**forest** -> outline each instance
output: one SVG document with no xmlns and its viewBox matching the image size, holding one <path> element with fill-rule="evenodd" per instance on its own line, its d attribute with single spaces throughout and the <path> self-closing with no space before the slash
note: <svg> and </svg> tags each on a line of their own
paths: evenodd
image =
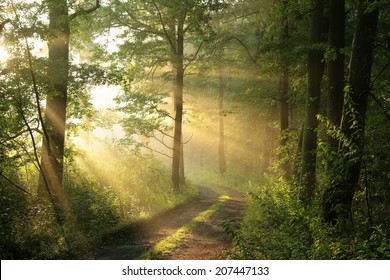
<svg viewBox="0 0 390 280">
<path fill-rule="evenodd" d="M 390 0 L 11 0 L 0 2 L 0 258 L 5 259 L 287 259 L 390 259 Z"/>
</svg>

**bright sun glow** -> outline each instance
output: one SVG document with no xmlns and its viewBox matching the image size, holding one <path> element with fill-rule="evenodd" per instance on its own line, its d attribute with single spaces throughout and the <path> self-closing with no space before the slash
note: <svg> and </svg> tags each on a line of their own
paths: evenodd
<svg viewBox="0 0 390 280">
<path fill-rule="evenodd" d="M 10 56 L 7 50 L 2 46 L 0 46 L 0 62 L 3 63 L 7 61 L 8 60 Z"/>
<path fill-rule="evenodd" d="M 111 108 L 115 107 L 116 104 L 113 99 L 119 93 L 120 89 L 116 86 L 97 86 L 92 88 L 91 92 L 93 105 L 97 108 L 105 108 L 103 109 Z"/>
</svg>

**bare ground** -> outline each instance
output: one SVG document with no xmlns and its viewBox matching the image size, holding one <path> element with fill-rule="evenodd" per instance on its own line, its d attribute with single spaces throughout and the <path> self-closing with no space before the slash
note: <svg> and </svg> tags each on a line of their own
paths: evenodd
<svg viewBox="0 0 390 280">
<path fill-rule="evenodd" d="M 203 187 L 199 187 L 199 196 L 188 202 L 153 218 L 136 225 L 125 228 L 104 238 L 103 246 L 96 251 L 95 258 L 98 259 L 115 260 L 136 259 L 160 241 L 176 232 L 181 227 L 192 220 L 192 219 L 218 201 L 219 195 L 208 188 Z M 180 260 L 189 259 L 226 259 L 226 250 L 231 246 L 231 240 L 223 230 L 222 225 L 222 219 L 233 220 L 240 224 L 245 202 L 242 194 L 229 188 L 221 187 L 231 198 L 215 213 L 206 221 L 200 224 L 191 232 L 187 238 L 181 241 L 180 245 L 169 254 L 164 256 L 165 259 L 176 259 Z"/>
</svg>

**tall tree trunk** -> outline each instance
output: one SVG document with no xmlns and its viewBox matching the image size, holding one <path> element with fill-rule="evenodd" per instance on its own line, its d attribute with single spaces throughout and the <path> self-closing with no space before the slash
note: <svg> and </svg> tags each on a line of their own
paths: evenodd
<svg viewBox="0 0 390 280">
<path fill-rule="evenodd" d="M 316 183 L 316 160 L 317 138 L 317 130 L 318 124 L 317 115 L 319 112 L 319 108 L 321 92 L 321 82 L 324 68 L 323 61 L 323 51 L 314 45 L 323 42 L 323 20 L 324 0 L 312 0 L 312 6 L 313 8 L 311 17 L 310 38 L 310 49 L 308 55 L 308 88 L 305 115 L 305 121 L 302 148 L 302 181 L 303 190 L 302 197 L 305 202 L 310 203 L 313 197 Z"/>
<path fill-rule="evenodd" d="M 179 172 L 180 180 L 181 184 L 185 184 L 185 177 L 184 160 L 184 147 L 183 136 L 183 132 L 181 137 L 180 154 L 180 161 Z"/>
<path fill-rule="evenodd" d="M 344 75 L 345 59 L 342 51 L 345 46 L 345 0 L 329 0 L 329 30 L 328 39 L 329 47 L 332 48 L 335 53 L 335 57 L 328 62 L 328 93 L 327 116 L 330 124 L 337 128 L 341 128 L 341 123 L 343 107 L 345 80 Z M 333 176 L 339 173 L 338 166 L 339 161 L 335 158 L 339 147 L 339 140 L 331 135 L 329 135 L 327 140 L 330 151 L 332 154 L 327 163 L 327 171 L 330 176 Z M 324 191 L 324 202 L 327 201 L 328 191 Z M 327 205 L 323 205 L 323 208 L 326 209 Z"/>
<path fill-rule="evenodd" d="M 225 83 L 225 79 L 223 70 L 223 66 L 220 64 L 218 65 L 219 87 L 219 93 L 218 97 L 219 103 L 219 135 L 218 156 L 218 167 L 221 174 L 225 173 L 227 168 L 226 164 L 225 151 L 225 145 L 224 124 L 224 105 Z"/>
<path fill-rule="evenodd" d="M 345 95 L 342 125 L 342 129 L 346 139 L 349 143 L 342 143 L 340 152 L 342 153 L 343 168 L 338 174 L 334 174 L 334 185 L 330 186 L 324 194 L 323 212 L 325 221 L 335 223 L 336 221 L 347 222 L 351 216 L 352 201 L 358 184 L 362 160 L 364 144 L 364 133 L 368 99 L 371 88 L 371 74 L 379 11 L 378 8 L 372 9 L 372 7 L 368 8 L 368 5 L 373 4 L 375 0 L 359 0 L 357 13 L 356 24 L 351 56 L 349 77 L 348 81 L 349 89 Z"/>
<path fill-rule="evenodd" d="M 289 1 L 282 1 L 283 8 L 281 22 L 282 27 L 282 31 L 281 38 L 283 47 L 281 57 L 282 62 L 281 73 L 279 80 L 279 94 L 280 116 L 280 142 L 281 152 L 279 156 L 279 160 L 282 161 L 282 168 L 286 176 L 290 171 L 289 163 L 286 157 L 286 148 L 288 141 L 288 137 L 287 132 L 289 128 L 289 87 L 289 73 L 288 52 L 287 48 L 288 46 L 289 30 L 287 5 Z"/>
<path fill-rule="evenodd" d="M 290 171 L 289 163 L 286 157 L 287 152 L 286 148 L 288 141 L 288 134 L 287 134 L 289 127 L 289 104 L 288 90 L 289 86 L 288 69 L 288 64 L 285 62 L 282 67 L 282 71 L 281 75 L 279 79 L 280 94 L 279 98 L 280 112 L 280 142 L 281 152 L 279 156 L 279 160 L 282 161 L 282 169 L 286 176 Z"/>
<path fill-rule="evenodd" d="M 282 73 L 279 79 L 280 89 L 280 102 L 279 100 L 280 108 L 280 121 L 281 135 L 281 139 L 280 146 L 285 147 L 287 143 L 288 139 L 287 135 L 285 135 L 289 127 L 289 120 L 288 89 L 289 85 L 288 76 L 288 67 L 287 65 L 283 65 L 282 69 Z"/>
<path fill-rule="evenodd" d="M 50 70 L 48 74 L 48 80 L 52 85 L 52 92 L 48 93 L 46 101 L 45 120 L 44 124 L 46 132 L 43 140 L 41 158 L 42 171 L 39 177 L 38 190 L 39 194 L 47 197 L 49 189 L 55 200 L 55 207 L 64 208 L 64 194 L 62 181 L 64 164 L 64 153 L 65 131 L 67 97 L 69 60 L 69 39 L 70 33 L 68 19 L 68 12 L 67 1 L 59 0 L 59 1 L 49 1 L 49 27 L 51 34 L 49 45 L 49 64 Z"/>
<path fill-rule="evenodd" d="M 184 78 L 184 64 L 183 60 L 184 48 L 184 19 L 179 19 L 177 30 L 177 47 L 175 60 L 176 74 L 176 82 L 174 103 L 175 109 L 175 117 L 174 140 L 173 150 L 172 169 L 172 179 L 173 187 L 176 192 L 179 192 L 181 182 L 180 177 L 180 168 L 182 129 L 183 107 L 183 100 Z"/>
<path fill-rule="evenodd" d="M 345 48 L 345 0 L 329 0 L 329 27 L 328 40 L 330 48 L 332 48 L 335 53 L 335 57 L 328 62 L 328 83 L 329 87 L 328 92 L 327 116 L 331 124 L 337 127 L 340 127 L 342 114 L 345 82 L 344 73 L 345 61 L 343 51 L 344 46 Z M 340 142 L 332 136 L 328 136 L 328 143 L 332 152 L 337 151 Z M 333 160 L 330 160 L 327 164 L 329 169 L 332 169 L 332 164 Z"/>
</svg>

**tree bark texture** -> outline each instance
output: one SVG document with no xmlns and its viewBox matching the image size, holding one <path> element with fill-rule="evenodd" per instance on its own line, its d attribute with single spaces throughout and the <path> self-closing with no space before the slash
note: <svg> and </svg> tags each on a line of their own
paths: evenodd
<svg viewBox="0 0 390 280">
<path fill-rule="evenodd" d="M 218 164 L 219 172 L 222 174 L 226 173 L 227 167 L 226 165 L 225 150 L 224 116 L 224 103 L 225 85 L 225 81 L 223 67 L 222 65 L 218 65 L 219 87 L 219 93 L 218 97 L 219 103 L 219 135 L 218 156 Z"/>
<path fill-rule="evenodd" d="M 379 11 L 378 8 L 372 9 L 366 7 L 376 1 L 359 0 L 354 38 L 352 46 L 352 53 L 350 63 L 350 69 L 348 81 L 349 88 L 345 96 L 343 113 L 342 130 L 347 141 L 343 141 L 339 152 L 343 153 L 341 159 L 344 167 L 338 174 L 334 174 L 335 177 L 332 183 L 324 193 L 323 208 L 324 217 L 327 222 L 346 221 L 351 217 L 351 210 L 353 198 L 359 181 L 364 145 L 364 134 L 369 93 L 371 89 L 371 74 Z"/>
<path fill-rule="evenodd" d="M 182 132 L 181 140 L 180 151 L 180 160 L 179 173 L 181 185 L 185 183 L 185 169 L 184 164 L 185 166 L 184 157 L 184 147 L 183 134 L 183 130 Z"/>
<path fill-rule="evenodd" d="M 281 62 L 282 60 L 281 74 L 279 78 L 279 95 L 280 117 L 280 142 L 281 152 L 278 159 L 282 162 L 282 169 L 286 175 L 290 172 L 289 162 L 286 157 L 286 148 L 288 141 L 288 137 L 287 133 L 289 128 L 289 74 L 288 51 L 288 43 L 289 33 L 288 14 L 287 7 L 288 1 L 283 0 L 282 3 L 283 7 L 282 12 L 281 22 L 282 30 L 281 37 L 282 45 Z"/>
<path fill-rule="evenodd" d="M 302 176 L 301 181 L 303 189 L 302 197 L 305 202 L 310 203 L 313 197 L 316 183 L 316 161 L 317 139 L 317 130 L 318 124 L 317 115 L 319 112 L 319 108 L 321 93 L 321 83 L 324 69 L 323 58 L 323 52 L 316 44 L 323 42 L 323 24 L 324 20 L 323 16 L 324 0 L 313 0 L 312 3 L 313 8 L 311 17 L 310 38 L 310 49 L 308 55 L 308 82 L 304 130 L 302 148 Z"/>
<path fill-rule="evenodd" d="M 289 88 L 288 68 L 288 64 L 284 62 L 281 75 L 279 79 L 280 94 L 279 98 L 280 112 L 280 146 L 281 150 L 279 155 L 279 159 L 281 162 L 281 167 L 285 175 L 290 174 L 290 164 L 287 157 L 288 130 L 289 128 L 289 98 L 288 94 Z"/>
<path fill-rule="evenodd" d="M 172 179 L 173 187 L 176 192 L 179 192 L 181 182 L 180 177 L 180 165 L 182 137 L 182 130 L 183 108 L 183 100 L 184 78 L 184 64 L 183 60 L 184 50 L 184 20 L 179 19 L 177 29 L 177 47 L 175 59 L 176 75 L 176 81 L 174 97 L 175 116 L 174 139 L 173 151 L 172 168 Z"/>
<path fill-rule="evenodd" d="M 43 140 L 41 158 L 42 171 L 39 177 L 38 191 L 41 196 L 48 196 L 48 188 L 56 201 L 55 207 L 64 208 L 64 192 L 62 183 L 64 164 L 64 154 L 65 132 L 68 81 L 69 61 L 69 41 L 70 33 L 68 19 L 68 12 L 67 1 L 49 1 L 49 27 L 51 34 L 49 44 L 49 67 L 48 80 L 53 90 L 47 94 L 44 125 L 46 132 Z"/>
<path fill-rule="evenodd" d="M 340 129 L 343 105 L 345 81 L 344 73 L 345 61 L 343 50 L 345 46 L 345 0 L 329 0 L 329 29 L 328 38 L 329 46 L 334 52 L 335 57 L 332 57 L 328 63 L 328 93 L 327 116 L 331 124 Z M 328 136 L 328 143 L 332 152 L 337 151 L 340 142 L 332 136 Z M 331 170 L 332 165 L 332 159 L 327 164 Z"/>
</svg>

